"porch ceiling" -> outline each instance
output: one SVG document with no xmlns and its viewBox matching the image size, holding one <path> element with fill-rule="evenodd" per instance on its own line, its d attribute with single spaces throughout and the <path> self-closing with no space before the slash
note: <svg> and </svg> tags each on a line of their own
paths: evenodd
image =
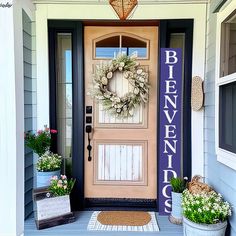
<svg viewBox="0 0 236 236">
<path fill-rule="evenodd" d="M 105 5 L 109 4 L 109 0 L 32 0 L 34 3 L 39 4 L 79 4 L 105 4 Z M 198 4 L 207 3 L 211 0 L 138 0 L 138 4 L 140 5 L 149 4 Z"/>
</svg>

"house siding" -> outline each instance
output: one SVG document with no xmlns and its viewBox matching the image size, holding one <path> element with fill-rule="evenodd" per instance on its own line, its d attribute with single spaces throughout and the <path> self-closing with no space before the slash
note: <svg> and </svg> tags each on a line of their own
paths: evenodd
<svg viewBox="0 0 236 236">
<path fill-rule="evenodd" d="M 25 12 L 23 11 L 22 21 L 23 25 L 23 48 L 24 70 L 24 114 L 25 132 L 36 129 L 36 72 L 35 74 L 36 65 L 35 58 L 36 60 L 35 52 L 36 54 L 35 45 L 35 22 L 32 22 Z M 34 159 L 33 152 L 29 148 L 25 147 L 25 219 L 32 213 L 33 209 L 32 193 L 34 182 Z"/>
<path fill-rule="evenodd" d="M 215 66 L 216 44 L 216 13 L 212 13 L 222 0 L 215 0 L 210 2 L 208 10 L 207 29 L 206 59 L 206 74 L 204 83 L 205 97 L 205 104 L 204 127 L 204 144 L 205 149 L 204 153 L 205 157 L 205 169 L 206 181 L 224 196 L 225 200 L 229 201 L 234 207 L 236 204 L 236 171 L 224 165 L 217 161 L 215 149 Z M 235 214 L 229 219 L 231 227 L 230 228 L 230 236 L 236 236 L 236 218 Z"/>
</svg>

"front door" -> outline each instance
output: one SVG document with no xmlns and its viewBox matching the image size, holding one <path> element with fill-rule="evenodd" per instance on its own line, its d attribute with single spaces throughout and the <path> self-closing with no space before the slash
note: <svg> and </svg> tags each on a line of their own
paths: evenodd
<svg viewBox="0 0 236 236">
<path fill-rule="evenodd" d="M 84 51 L 85 69 L 85 107 L 92 106 L 92 110 L 87 109 L 86 116 L 92 118 L 92 124 L 91 143 L 92 147 L 91 154 L 92 159 L 88 160 L 88 152 L 87 147 L 88 143 L 87 136 L 85 136 L 85 198 L 94 199 L 109 198 L 122 199 L 126 198 L 133 199 L 157 199 L 157 142 L 156 138 L 157 130 L 157 70 L 158 28 L 153 26 L 141 27 L 107 27 L 86 26 L 84 30 L 84 40 L 85 46 Z M 119 119 L 108 114 L 101 105 L 96 103 L 88 94 L 93 85 L 92 80 L 92 76 L 96 68 L 96 65 L 107 60 L 114 58 L 119 52 L 129 54 L 127 55 L 136 54 L 141 67 L 149 73 L 150 92 L 149 93 L 149 102 L 135 109 L 134 116 L 124 119 Z M 129 91 L 128 81 L 123 78 L 122 73 L 116 73 L 110 81 L 110 89 L 121 96 Z M 90 118 L 87 118 L 88 125 Z"/>
</svg>

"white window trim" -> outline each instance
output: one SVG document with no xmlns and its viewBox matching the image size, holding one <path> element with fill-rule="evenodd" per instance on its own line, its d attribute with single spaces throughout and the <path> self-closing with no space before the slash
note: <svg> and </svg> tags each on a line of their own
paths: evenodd
<svg viewBox="0 0 236 236">
<path fill-rule="evenodd" d="M 236 81 L 236 73 L 232 73 L 232 74 L 226 76 L 220 77 L 220 55 L 221 33 L 221 25 L 226 19 L 231 14 L 236 10 L 236 1 L 233 1 L 230 3 L 217 14 L 216 36 L 216 47 L 215 76 L 216 80 L 215 87 L 215 129 L 216 132 L 215 137 L 215 146 L 217 158 L 218 161 L 227 166 L 235 170 L 236 170 L 236 154 L 231 152 L 227 150 L 225 150 L 219 147 L 219 87 L 226 84 L 231 83 Z"/>
</svg>

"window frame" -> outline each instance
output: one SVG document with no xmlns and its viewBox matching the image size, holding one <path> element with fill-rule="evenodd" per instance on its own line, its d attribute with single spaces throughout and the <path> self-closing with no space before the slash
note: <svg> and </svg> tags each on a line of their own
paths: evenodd
<svg viewBox="0 0 236 236">
<path fill-rule="evenodd" d="M 216 130 L 215 139 L 215 146 L 217 158 L 217 161 L 235 170 L 236 170 L 236 154 L 221 147 L 220 146 L 220 136 L 219 138 L 220 130 L 220 122 L 219 118 L 220 102 L 220 86 L 236 82 L 236 72 L 233 73 L 228 75 L 224 76 L 221 77 L 220 72 L 221 74 L 221 53 L 222 49 L 221 45 L 222 37 L 221 39 L 222 28 L 222 24 L 236 9 L 236 2 L 234 1 L 222 8 L 222 10 L 217 14 L 216 37 L 216 44 L 215 77 L 216 78 L 215 85 L 215 132 Z"/>
</svg>

